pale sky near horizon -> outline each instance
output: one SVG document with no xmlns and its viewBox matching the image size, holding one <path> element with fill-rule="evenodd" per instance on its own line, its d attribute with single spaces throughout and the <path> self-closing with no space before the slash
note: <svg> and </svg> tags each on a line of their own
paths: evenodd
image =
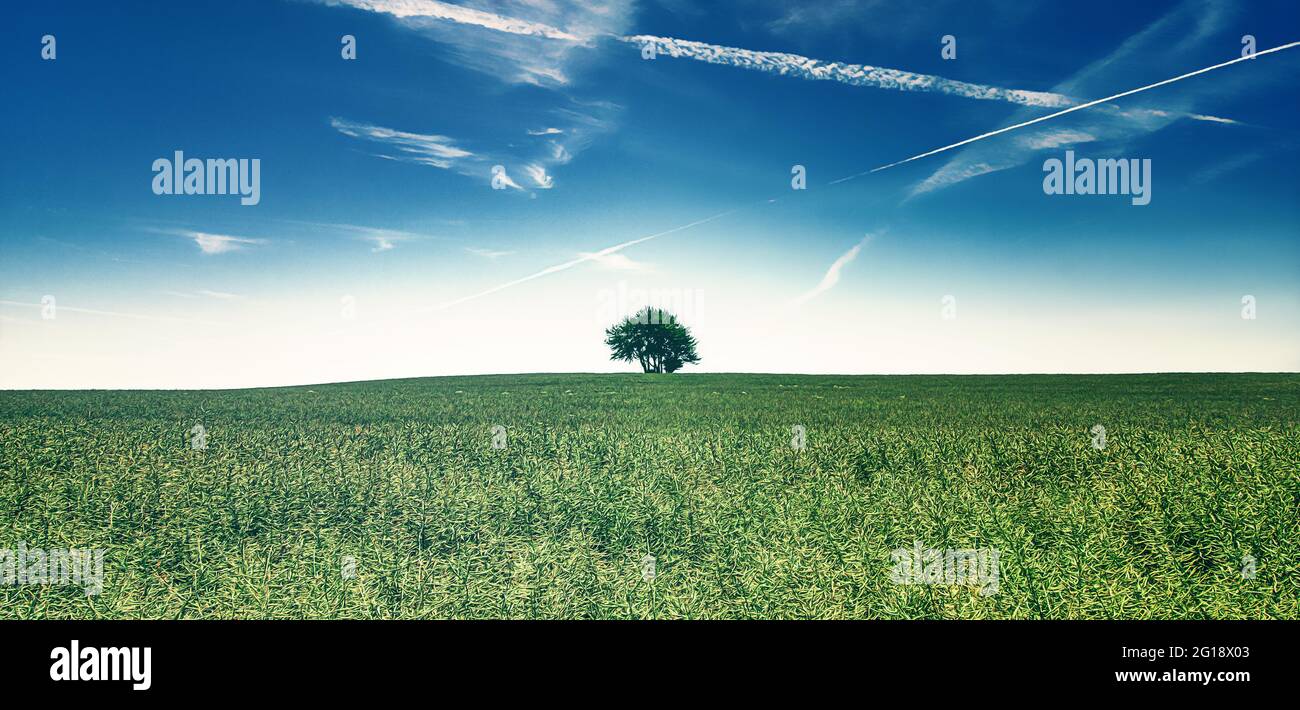
<svg viewBox="0 0 1300 710">
<path fill-rule="evenodd" d="M 9 139 L 0 173 L 0 388 L 230 388 L 476 373 L 634 371 L 635 363 L 610 362 L 602 329 L 649 302 L 673 309 L 698 337 L 702 362 L 684 372 L 925 373 L 1300 371 L 1300 172 L 1297 168 L 1300 49 L 1282 51 L 845 182 L 835 180 L 1061 109 L 1236 58 L 1248 33 L 1262 50 L 1300 39 L 1278 33 L 1300 25 L 1294 3 L 1197 0 L 1034 7 L 1006 1 L 933 5 L 849 1 L 814 7 L 775 0 L 735 0 L 700 9 L 689 3 L 603 0 L 594 4 L 415 0 L 191 2 L 151 13 L 134 2 L 103 18 L 56 4 L 3 10 L 21 41 L 4 44 L 15 90 L 0 123 Z M 1151 159 L 1151 204 L 1134 206 L 1127 195 L 1045 195 L 1043 163 L 1070 150 L 1079 157 Z M 260 202 L 244 206 L 235 195 L 154 195 L 152 163 L 179 150 L 197 158 L 259 158 Z M 653 61 L 629 35 L 659 37 Z M 791 189 L 791 166 L 805 166 L 808 189 Z M 340 57 L 341 35 L 356 37 L 357 59 Z M 57 38 L 57 58 L 41 59 L 43 35 Z M 955 36 L 956 59 L 942 57 L 942 36 Z M 491 188 L 494 165 L 509 177 L 505 190 Z"/>
</svg>

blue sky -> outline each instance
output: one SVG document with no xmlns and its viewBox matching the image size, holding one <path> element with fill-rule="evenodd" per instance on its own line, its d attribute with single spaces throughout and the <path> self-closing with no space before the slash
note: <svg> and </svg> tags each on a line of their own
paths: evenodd
<svg viewBox="0 0 1300 710">
<path fill-rule="evenodd" d="M 1043 115 L 1240 57 L 1247 33 L 1261 51 L 1300 40 L 1294 2 L 915 3 L 842 0 L 820 3 L 601 0 L 593 3 L 402 0 L 280 1 L 117 5 L 53 2 L 5 8 L 5 158 L 0 171 L 0 387 L 232 387 L 478 372 L 623 371 L 601 343 L 604 326 L 649 301 L 675 309 L 701 340 L 699 371 L 836 372 L 1033 372 L 1292 371 L 1300 369 L 1300 176 L 1297 172 L 1300 47 L 1272 53 L 873 173 L 865 171 Z M 230 195 L 154 195 L 152 163 L 179 150 L 188 157 L 260 159 L 260 202 L 246 206 Z M 1134 206 L 1126 195 L 1045 195 L 1043 162 L 1069 150 L 1083 157 L 1151 160 L 1151 204 Z M 808 189 L 791 189 L 791 166 L 805 166 Z M 341 57 L 342 35 L 356 37 L 356 60 Z M 500 165 L 510 184 L 493 190 L 491 168 Z M 55 37 L 55 59 L 42 59 L 43 35 Z M 943 36 L 955 37 L 956 58 L 941 56 Z M 1244 296 L 1254 297 L 1254 319 L 1242 318 Z"/>
</svg>

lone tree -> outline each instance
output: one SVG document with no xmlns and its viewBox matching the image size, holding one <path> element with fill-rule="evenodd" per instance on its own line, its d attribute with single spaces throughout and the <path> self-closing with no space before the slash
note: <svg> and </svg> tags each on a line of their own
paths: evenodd
<svg viewBox="0 0 1300 710">
<path fill-rule="evenodd" d="M 663 310 L 646 307 L 606 330 L 605 343 L 612 348 L 611 359 L 627 361 L 637 360 L 645 373 L 673 373 L 687 363 L 694 364 L 701 360 L 696 352 L 696 341 L 687 328 L 679 323 L 675 316 Z"/>
</svg>

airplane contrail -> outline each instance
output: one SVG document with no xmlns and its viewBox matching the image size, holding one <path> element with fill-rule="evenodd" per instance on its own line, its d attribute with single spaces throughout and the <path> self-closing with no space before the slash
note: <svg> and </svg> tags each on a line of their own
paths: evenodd
<svg viewBox="0 0 1300 710">
<path fill-rule="evenodd" d="M 770 73 L 809 80 L 828 80 L 851 85 L 902 91 L 933 92 L 975 99 L 1004 101 L 1021 105 L 1053 108 L 1072 105 L 1073 99 L 1057 93 L 1012 89 L 960 81 L 903 70 L 866 65 L 829 62 L 791 53 L 752 50 L 681 39 L 648 35 L 616 36 L 619 41 L 652 48 L 656 54 Z"/>
<path fill-rule="evenodd" d="M 216 326 L 225 325 L 222 323 L 197 319 L 177 317 L 148 315 L 108 311 L 61 305 L 56 305 L 56 311 L 64 311 L 83 314 L 140 320 Z M 45 308 L 44 304 L 38 303 L 30 303 L 6 300 L 0 300 L 0 306 L 6 306 L 36 308 Z"/>
<path fill-rule="evenodd" d="M 880 171 L 943 152 L 994 136 L 1058 117 L 1063 115 L 1152 89 L 1260 56 L 1299 46 L 1300 41 L 1279 46 L 1193 71 L 1168 79 L 1074 106 L 1010 126 L 992 131 L 914 156 L 830 182 L 829 184 L 835 184 Z"/>
<path fill-rule="evenodd" d="M 456 305 L 501 291 L 511 287 L 531 281 L 544 276 L 563 271 L 588 261 L 592 261 L 617 252 L 634 245 L 707 223 L 734 213 L 742 208 L 736 208 L 718 214 L 667 230 L 621 243 L 590 254 L 586 254 L 570 261 L 548 267 L 530 275 L 501 284 L 474 294 L 443 303 L 433 308 L 415 312 L 420 313 L 446 309 Z"/>
</svg>

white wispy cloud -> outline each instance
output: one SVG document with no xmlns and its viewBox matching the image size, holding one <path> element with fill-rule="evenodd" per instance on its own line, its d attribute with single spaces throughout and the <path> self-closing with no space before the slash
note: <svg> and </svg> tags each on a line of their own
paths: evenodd
<svg viewBox="0 0 1300 710">
<path fill-rule="evenodd" d="M 220 300 L 238 300 L 242 298 L 240 295 L 233 293 L 202 289 L 197 292 L 201 295 Z"/>
<path fill-rule="evenodd" d="M 767 30 L 776 34 L 801 38 L 810 35 L 823 36 L 827 33 L 851 32 L 853 37 L 866 36 L 869 45 L 904 42 L 920 33 L 929 34 L 934 30 L 935 18 L 946 18 L 972 5 L 968 0 L 928 0 L 922 3 L 892 2 L 888 0 L 818 0 L 814 2 L 789 2 L 785 0 L 748 0 L 746 21 L 761 21 Z M 1036 5 L 1020 0 L 985 0 L 979 3 L 979 11 L 987 26 L 1011 30 L 1018 27 Z M 763 21 L 768 15 L 774 15 L 771 20 Z"/>
<path fill-rule="evenodd" d="M 556 184 L 550 168 L 570 162 L 575 152 L 585 148 L 595 136 L 610 129 L 613 123 L 609 117 L 619 107 L 605 102 L 580 102 L 566 101 L 566 105 L 550 111 L 551 116 L 567 125 L 567 130 L 527 131 L 533 137 L 521 145 L 512 144 L 505 150 L 472 150 L 460 146 L 449 136 L 422 133 L 357 122 L 335 117 L 329 123 L 343 135 L 380 145 L 375 156 L 401 162 L 409 162 L 446 170 L 487 182 L 495 178 L 505 187 L 520 191 L 552 189 Z M 376 234 L 372 236 L 378 251 L 391 249 L 398 235 Z"/>
<path fill-rule="evenodd" d="M 394 249 L 397 244 L 414 240 L 421 237 L 409 233 L 391 230 L 372 228 L 366 228 L 363 234 L 357 238 L 373 245 L 371 251 L 376 253 Z"/>
<path fill-rule="evenodd" d="M 460 162 L 474 158 L 474 154 L 453 144 L 452 139 L 442 135 L 408 132 L 370 124 L 358 123 L 338 118 L 330 118 L 331 127 L 348 136 L 377 142 L 395 150 L 395 155 L 380 155 L 391 159 L 418 163 L 445 169 L 451 168 Z"/>
<path fill-rule="evenodd" d="M 1012 167 L 1008 162 L 993 163 L 973 160 L 963 162 L 948 169 L 937 171 L 913 187 L 909 196 L 913 196 L 929 192 L 976 177 Z"/>
<path fill-rule="evenodd" d="M 1253 163 L 1265 156 L 1262 152 L 1253 151 L 1231 156 L 1210 166 L 1193 173 L 1189 180 L 1195 184 L 1204 184 L 1213 181 L 1226 174 L 1233 172 Z"/>
<path fill-rule="evenodd" d="M 343 5 L 374 12 L 389 14 L 401 18 L 426 18 L 444 20 L 467 25 L 471 25 L 506 33 L 577 42 L 585 41 L 583 37 L 540 22 L 534 22 L 476 9 L 467 6 L 440 2 L 436 0 L 324 0 L 328 5 Z"/>
<path fill-rule="evenodd" d="M 538 136 L 563 134 L 563 131 L 557 128 L 551 127 L 541 129 L 530 129 L 527 131 L 529 135 Z"/>
<path fill-rule="evenodd" d="M 1188 114 L 1188 117 L 1196 120 L 1214 122 L 1232 125 L 1243 125 L 1242 122 L 1233 119 L 1208 115 L 1198 114 Z"/>
<path fill-rule="evenodd" d="M 371 252 L 381 252 L 395 249 L 399 244 L 415 241 L 442 239 L 440 237 L 430 234 L 388 228 L 342 223 L 326 223 L 292 220 L 284 220 L 289 223 L 308 226 L 318 230 L 325 230 L 345 233 L 351 235 L 352 239 L 372 244 Z"/>
<path fill-rule="evenodd" d="M 1072 129 L 1065 128 L 1053 130 L 1045 130 L 1026 136 L 1021 137 L 1017 142 L 1025 147 L 1033 150 L 1048 149 L 1066 146 L 1072 146 L 1097 140 L 1096 136 L 1083 131 Z"/>
<path fill-rule="evenodd" d="M 861 240 L 833 262 L 817 285 L 813 288 L 797 297 L 791 302 L 791 306 L 799 306 L 834 288 L 840 282 L 843 269 L 855 260 L 863 247 L 871 241 L 873 235 L 868 234 Z"/>
<path fill-rule="evenodd" d="M 623 271 L 643 271 L 649 268 L 647 264 L 636 261 L 621 253 L 607 253 L 598 252 L 594 253 L 579 253 L 579 257 L 591 261 L 608 270 Z"/>
<path fill-rule="evenodd" d="M 964 160 L 948 169 L 937 171 L 912 188 L 910 196 L 922 194 L 936 190 L 976 177 L 1012 167 L 1018 163 L 1006 150 L 998 156 L 991 156 L 988 160 L 978 159 Z M 1051 149 L 1096 141 L 1096 136 L 1082 131 L 1071 129 L 1046 129 L 1021 137 L 1015 141 L 1015 148 L 1031 151 Z"/>
<path fill-rule="evenodd" d="M 193 231 L 180 231 L 175 233 L 194 241 L 203 254 L 212 255 L 226 253 L 243 249 L 248 245 L 258 245 L 265 244 L 267 240 Z"/>
<path fill-rule="evenodd" d="M 529 164 L 524 167 L 524 172 L 532 181 L 534 185 L 540 189 L 550 189 L 553 185 L 553 178 L 548 175 L 544 166 L 536 164 Z"/>
<path fill-rule="evenodd" d="M 633 0 L 587 0 L 580 3 L 545 0 L 468 0 L 455 4 L 430 0 L 319 0 L 329 5 L 351 7 L 390 16 L 403 25 L 447 46 L 446 58 L 468 68 L 483 72 L 509 83 L 523 83 L 551 87 L 568 85 L 571 81 L 570 66 L 574 53 L 593 48 L 599 38 L 625 33 L 633 12 Z"/>
<path fill-rule="evenodd" d="M 468 253 L 492 260 L 502 257 L 512 255 L 516 253 L 515 251 L 499 250 L 494 250 L 471 247 L 465 247 L 464 250 Z"/>
<path fill-rule="evenodd" d="M 245 298 L 241 295 L 227 292 L 204 289 L 200 289 L 193 292 L 187 292 L 171 290 L 166 290 L 159 292 L 163 295 L 191 300 L 203 298 L 208 298 L 220 300 L 242 300 Z"/>
<path fill-rule="evenodd" d="M 418 133 L 369 124 L 358 123 L 337 118 L 331 118 L 331 125 L 343 135 L 376 143 L 388 149 L 394 149 L 393 153 L 376 153 L 377 157 L 403 162 L 409 162 L 447 170 L 453 170 L 461 174 L 489 181 L 497 174 L 500 184 L 519 191 L 523 189 L 510 175 L 503 164 L 498 174 L 494 160 L 491 156 L 475 153 L 455 145 L 451 138 L 442 135 Z M 391 250 L 397 240 L 394 235 L 372 234 L 365 238 L 376 243 L 375 251 Z"/>
</svg>

